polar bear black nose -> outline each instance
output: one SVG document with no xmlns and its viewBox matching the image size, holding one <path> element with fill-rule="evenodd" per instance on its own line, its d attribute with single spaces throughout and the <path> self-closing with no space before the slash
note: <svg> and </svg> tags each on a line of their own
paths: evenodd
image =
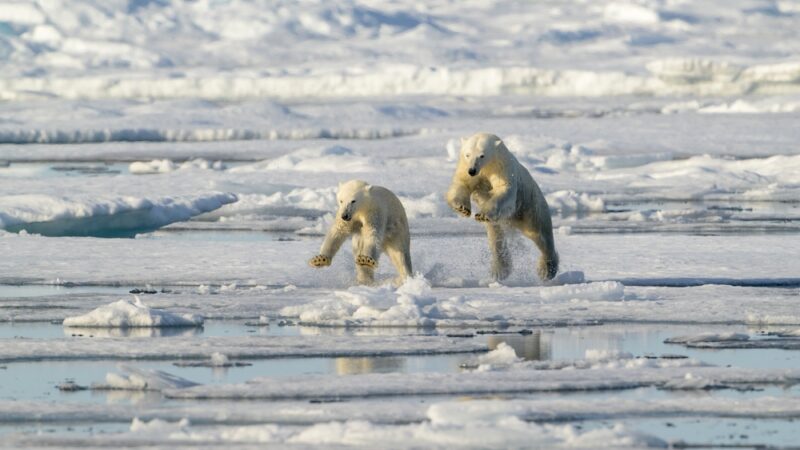
<svg viewBox="0 0 800 450">
<path fill-rule="evenodd" d="M 342 214 L 341 218 L 346 221 L 350 221 L 351 217 L 351 215 L 347 213 L 343 214 Z"/>
<path fill-rule="evenodd" d="M 468 174 L 471 176 L 475 176 L 477 172 L 478 171 L 474 168 L 470 168 L 468 171 Z"/>
</svg>

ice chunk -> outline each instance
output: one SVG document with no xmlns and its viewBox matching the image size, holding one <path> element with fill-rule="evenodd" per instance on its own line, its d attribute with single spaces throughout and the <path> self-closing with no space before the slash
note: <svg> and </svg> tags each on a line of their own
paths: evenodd
<svg viewBox="0 0 800 450">
<path fill-rule="evenodd" d="M 171 422 L 160 419 L 153 419 L 149 421 L 141 420 L 137 417 L 132 420 L 130 428 L 130 433 L 137 433 L 152 436 L 156 436 L 164 434 L 171 434 L 175 432 L 180 432 L 185 431 L 189 428 L 190 424 L 189 420 L 185 418 L 177 422 Z"/>
<path fill-rule="evenodd" d="M 749 334 L 734 332 L 718 333 L 708 332 L 695 335 L 680 336 L 669 338 L 664 341 L 666 343 L 672 343 L 681 344 L 703 342 L 714 342 L 737 341 L 746 341 L 750 339 Z"/>
<path fill-rule="evenodd" d="M 475 361 L 478 365 L 477 370 L 482 371 L 506 367 L 507 367 L 523 360 L 517 356 L 514 348 L 504 342 L 500 342 L 495 349 L 483 355 L 480 355 Z"/>
<path fill-rule="evenodd" d="M 175 314 L 162 310 L 150 308 L 143 303 L 138 296 L 134 296 L 134 300 L 124 299 L 98 308 L 84 315 L 65 318 L 63 322 L 64 327 L 95 327 L 116 328 L 139 327 L 192 327 L 203 326 L 203 316 L 188 314 Z"/>
<path fill-rule="evenodd" d="M 107 373 L 105 383 L 99 383 L 93 384 L 91 388 L 95 390 L 133 390 L 142 391 L 146 390 L 157 391 L 169 388 L 185 388 L 198 386 L 198 383 L 193 382 L 184 378 L 165 372 L 158 370 L 141 369 L 126 365 L 120 365 L 119 368 L 126 374 Z"/>
</svg>

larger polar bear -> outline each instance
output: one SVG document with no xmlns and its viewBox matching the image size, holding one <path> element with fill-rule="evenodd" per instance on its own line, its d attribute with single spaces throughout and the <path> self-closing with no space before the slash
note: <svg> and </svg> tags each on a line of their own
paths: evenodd
<svg viewBox="0 0 800 450">
<path fill-rule="evenodd" d="M 353 255 L 355 259 L 357 283 L 370 284 L 374 283 L 374 270 L 377 266 L 381 252 L 386 252 L 398 273 L 397 283 L 404 281 L 412 272 L 410 253 L 410 235 L 406 213 L 400 200 L 389 190 L 380 186 L 372 186 L 361 180 L 351 180 L 339 185 L 337 196 L 339 206 L 334 223 L 326 236 L 318 255 L 309 260 L 310 266 L 319 268 L 330 265 L 334 256 L 348 236 L 352 235 Z"/>
<path fill-rule="evenodd" d="M 471 198 L 476 201 L 479 210 L 474 219 L 485 223 L 492 256 L 491 278 L 502 280 L 511 273 L 511 261 L 505 238 L 504 226 L 508 225 L 519 230 L 536 244 L 542 254 L 537 271 L 540 278 L 546 280 L 553 279 L 558 270 L 558 255 L 555 248 L 549 207 L 540 189 L 530 174 L 510 152 L 499 137 L 486 133 L 479 133 L 462 140 L 458 164 L 446 197 L 449 206 L 465 217 L 471 216 Z"/>
</svg>

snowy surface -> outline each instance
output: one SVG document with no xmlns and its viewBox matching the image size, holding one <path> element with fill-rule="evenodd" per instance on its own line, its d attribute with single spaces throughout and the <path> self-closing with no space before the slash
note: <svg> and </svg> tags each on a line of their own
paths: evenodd
<svg viewBox="0 0 800 450">
<path fill-rule="evenodd" d="M 346 246 L 334 260 L 332 267 L 324 271 L 312 271 L 305 263 L 318 249 L 322 237 L 277 240 L 280 236 L 268 236 L 255 240 L 137 239 L 131 240 L 84 239 L 78 238 L 54 239 L 0 233 L 0 253 L 15 255 L 14 259 L 0 260 L 0 280 L 9 281 L 22 279 L 30 282 L 144 286 L 150 284 L 228 285 L 235 282 L 241 286 L 281 286 L 346 288 L 354 279 L 351 251 Z M 800 242 L 785 234 L 741 236 L 728 234 L 714 236 L 602 234 L 582 235 L 574 234 L 555 237 L 565 272 L 582 271 L 587 281 L 618 281 L 624 285 L 657 286 L 693 286 L 707 284 L 742 286 L 778 286 L 795 287 L 798 282 L 798 267 L 793 256 L 800 252 Z M 465 236 L 419 236 L 412 245 L 413 270 L 424 274 L 437 286 L 471 287 L 488 278 L 488 251 L 479 225 L 467 222 L 471 233 Z M 530 241 L 519 239 L 512 249 L 516 270 L 508 285 L 538 286 L 532 267 L 538 256 Z M 379 275 L 386 277 L 391 273 L 387 258 L 379 262 Z M 102 271 L 94 270 L 99 263 L 104 267 Z"/>
<path fill-rule="evenodd" d="M 652 2 L 633 3 L 610 0 L 584 5 L 566 3 L 526 5 L 504 0 L 487 3 L 454 4 L 443 1 L 416 4 L 367 1 L 332 5 L 326 2 L 282 2 L 269 8 L 265 2 L 202 2 L 195 4 L 164 2 L 113 2 L 107 5 L 85 0 L 67 9 L 60 2 L 6 3 L 1 18 L 12 32 L 3 34 L 4 76 L 0 98 L 14 100 L 53 95 L 66 98 L 185 98 L 234 99 L 253 96 L 308 97 L 405 94 L 493 95 L 509 92 L 546 95 L 670 94 L 677 93 L 733 95 L 755 92 L 775 93 L 796 91 L 798 69 L 794 15 L 797 7 L 791 2 L 738 2 L 732 7 L 721 1 L 706 6 Z"/>
</svg>

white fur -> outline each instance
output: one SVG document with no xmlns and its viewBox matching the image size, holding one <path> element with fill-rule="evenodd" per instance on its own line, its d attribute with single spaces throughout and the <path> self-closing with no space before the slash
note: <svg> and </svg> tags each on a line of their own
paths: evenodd
<svg viewBox="0 0 800 450">
<path fill-rule="evenodd" d="M 370 185 L 361 180 L 351 180 L 340 184 L 337 196 L 339 206 L 335 221 L 322 244 L 319 255 L 328 258 L 328 265 L 347 236 L 353 235 L 353 254 L 356 261 L 356 269 L 357 283 L 370 284 L 374 282 L 374 267 L 363 263 L 366 257 L 377 263 L 382 252 L 386 252 L 398 272 L 398 282 L 402 282 L 411 274 L 410 243 L 410 236 L 407 218 L 403 205 L 391 191 L 383 187 Z"/>
<path fill-rule="evenodd" d="M 448 204 L 455 210 L 466 216 L 471 215 L 471 200 L 475 200 L 478 208 L 476 219 L 485 221 L 492 255 L 492 276 L 496 279 L 506 278 L 512 268 L 504 234 L 504 227 L 511 226 L 518 229 L 535 243 L 542 254 L 538 267 L 538 275 L 544 280 L 553 278 L 557 272 L 558 256 L 555 250 L 549 207 L 540 189 L 529 173 L 510 152 L 499 137 L 487 133 L 478 133 L 467 139 L 463 139 L 458 164 L 446 197 Z M 469 174 L 471 168 L 475 175 Z"/>
</svg>

